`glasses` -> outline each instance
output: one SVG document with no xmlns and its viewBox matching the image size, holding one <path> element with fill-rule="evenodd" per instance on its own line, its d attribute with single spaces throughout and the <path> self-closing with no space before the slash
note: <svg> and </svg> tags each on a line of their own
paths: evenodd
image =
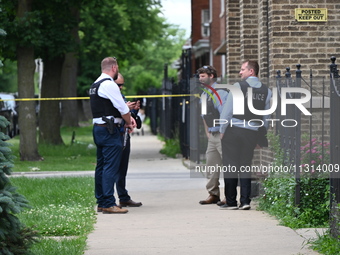
<svg viewBox="0 0 340 255">
<path fill-rule="evenodd" d="M 207 69 L 210 73 L 212 70 L 210 66 L 209 66 L 202 66 L 203 69 Z"/>
<path fill-rule="evenodd" d="M 118 86 L 124 86 L 124 83 L 120 84 L 117 83 Z"/>
<path fill-rule="evenodd" d="M 211 74 L 213 70 L 210 66 L 205 65 L 203 66 L 199 69 L 197 70 L 198 72 L 201 68 L 201 71 L 203 69 L 207 69 L 207 73 L 206 71 L 205 73 Z"/>
</svg>

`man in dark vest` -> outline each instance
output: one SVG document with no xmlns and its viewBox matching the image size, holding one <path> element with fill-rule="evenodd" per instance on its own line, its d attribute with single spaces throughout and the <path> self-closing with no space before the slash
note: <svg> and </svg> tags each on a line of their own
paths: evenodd
<svg viewBox="0 0 340 255">
<path fill-rule="evenodd" d="M 122 209 L 117 206 L 114 194 L 114 184 L 118 181 L 120 161 L 123 147 L 121 134 L 119 130 L 121 124 L 124 119 L 126 127 L 132 132 L 134 128 L 129 108 L 126 104 L 121 94 L 119 87 L 114 81 L 117 77 L 119 72 L 117 60 L 113 57 L 108 57 L 102 60 L 101 67 L 102 73 L 91 87 L 89 92 L 91 107 L 93 118 L 93 133 L 94 141 L 97 147 L 97 163 L 95 171 L 95 195 L 98 206 L 97 211 L 101 211 L 105 214 L 120 213 L 127 213 L 128 209 Z"/>
<path fill-rule="evenodd" d="M 248 106 L 248 97 L 252 97 L 252 101 L 253 107 L 257 110 L 266 110 L 270 108 L 271 91 L 263 84 L 258 80 L 259 64 L 255 61 L 247 61 L 242 64 L 240 74 L 242 80 L 234 85 L 242 90 L 244 98 L 244 114 L 240 115 L 233 114 L 233 94 L 229 93 L 221 114 L 221 119 L 225 120 L 225 124 L 221 125 L 220 130 L 222 142 L 222 159 L 223 163 L 226 201 L 225 205 L 220 206 L 220 209 L 224 209 L 233 210 L 237 209 L 246 210 L 250 210 L 251 178 L 251 173 L 250 168 L 253 158 L 254 150 L 257 146 L 259 133 L 258 130 L 261 125 L 268 129 L 268 122 L 266 121 L 270 116 L 262 116 L 252 113 Z M 239 207 L 236 199 L 237 195 L 238 176 L 240 179 L 240 203 Z M 252 95 L 248 94 L 248 87 L 252 88 Z"/>
<path fill-rule="evenodd" d="M 119 207 L 138 207 L 142 206 L 142 203 L 133 201 L 128 193 L 128 191 L 126 188 L 126 179 L 128 168 L 130 152 L 131 145 L 130 140 L 129 134 L 125 142 L 125 146 L 123 150 L 122 155 L 120 162 L 119 172 L 119 176 L 118 180 L 116 184 L 116 188 L 120 202 Z M 122 94 L 124 100 L 129 108 L 132 115 L 136 116 L 140 107 L 140 101 L 135 102 L 131 102 L 126 100 L 125 96 Z M 123 87 L 125 82 L 123 75 L 119 72 L 118 77 L 115 81 L 121 91 Z M 124 127 L 121 127 L 120 130 L 122 137 L 124 137 L 125 129 Z"/>
</svg>

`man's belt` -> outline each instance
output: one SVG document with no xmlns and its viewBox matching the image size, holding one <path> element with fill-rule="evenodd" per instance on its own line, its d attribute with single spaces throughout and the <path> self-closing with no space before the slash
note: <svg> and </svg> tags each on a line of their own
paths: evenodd
<svg viewBox="0 0 340 255">
<path fill-rule="evenodd" d="M 108 124 L 106 123 L 101 124 L 95 123 L 94 125 L 103 127 L 107 127 Z M 116 127 L 120 127 L 120 124 L 114 123 L 113 125 Z"/>
<path fill-rule="evenodd" d="M 106 123 L 102 124 L 95 123 L 94 125 L 103 127 L 107 127 L 107 124 Z"/>
</svg>

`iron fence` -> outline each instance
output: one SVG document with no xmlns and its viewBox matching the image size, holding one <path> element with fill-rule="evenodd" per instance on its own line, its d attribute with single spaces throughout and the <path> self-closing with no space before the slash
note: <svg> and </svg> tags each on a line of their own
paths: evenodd
<svg viewBox="0 0 340 255">
<path fill-rule="evenodd" d="M 314 167 L 318 167 L 323 172 L 329 174 L 324 178 L 329 178 L 331 207 L 330 210 L 330 224 L 331 232 L 334 237 L 338 238 L 340 234 L 339 227 L 339 209 L 338 205 L 340 201 L 340 178 L 338 169 L 340 164 L 340 153 L 339 149 L 340 143 L 340 117 L 339 113 L 340 107 L 340 80 L 336 64 L 335 63 L 336 57 L 331 58 L 332 63 L 330 66 L 330 82 L 326 83 L 324 78 L 315 78 L 311 69 L 309 76 L 308 81 L 302 77 L 301 65 L 296 65 L 295 78 L 293 78 L 289 67 L 286 68 L 285 77 L 281 77 L 281 71 L 277 71 L 276 86 L 278 90 L 278 108 L 276 112 L 276 118 L 280 120 L 294 119 L 298 124 L 293 128 L 286 128 L 281 125 L 276 125 L 276 131 L 278 135 L 279 133 L 281 146 L 285 154 L 285 163 L 293 167 L 296 181 L 295 198 L 296 205 L 299 206 L 301 197 L 300 182 L 301 168 L 306 167 L 314 166 L 312 170 L 315 171 Z M 311 95 L 309 103 L 305 104 L 311 114 L 310 116 L 301 116 L 301 110 L 294 105 L 287 105 L 286 115 L 281 115 L 281 102 L 282 98 L 295 99 L 299 98 L 301 94 L 288 93 L 282 97 L 282 87 L 293 88 L 298 88 L 303 87 L 308 89 Z M 313 166 L 313 148 L 303 151 L 304 145 L 310 146 L 314 144 L 321 144 L 321 150 L 318 165 Z M 301 160 L 303 158 L 307 159 L 309 166 L 305 166 Z M 301 152 L 306 153 L 301 156 Z M 326 155 L 330 153 L 330 158 Z M 326 84 L 330 84 L 329 88 Z"/>
<path fill-rule="evenodd" d="M 340 166 L 340 117 L 339 113 L 340 107 L 340 83 L 339 70 L 337 69 L 336 58 L 333 56 L 331 59 L 332 63 L 330 66 L 330 107 L 331 111 L 330 126 L 330 137 L 331 135 L 330 144 L 331 149 L 330 160 L 332 165 L 336 166 Z M 340 193 L 340 173 L 333 171 L 330 174 L 331 201 L 330 222 L 331 234 L 336 238 L 340 238 L 340 215 L 339 211 Z"/>
</svg>

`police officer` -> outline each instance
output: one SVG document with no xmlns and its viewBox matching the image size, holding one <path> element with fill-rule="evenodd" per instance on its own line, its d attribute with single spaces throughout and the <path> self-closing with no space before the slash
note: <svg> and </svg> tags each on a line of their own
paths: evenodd
<svg viewBox="0 0 340 255">
<path fill-rule="evenodd" d="M 126 188 L 126 179 L 128 168 L 130 152 L 131 145 L 130 140 L 129 134 L 125 142 L 125 146 L 123 150 L 119 170 L 119 177 L 117 182 L 116 187 L 120 202 L 119 207 L 138 207 L 142 206 L 142 203 L 133 201 L 128 193 L 128 191 Z M 140 101 L 135 102 L 131 102 L 126 100 L 125 96 L 122 94 L 124 100 L 128 106 L 130 110 L 130 112 L 136 116 L 140 107 Z M 123 87 L 125 82 L 123 75 L 119 72 L 118 77 L 115 81 L 121 91 Z M 125 128 L 121 126 L 120 130 L 121 134 L 125 134 Z"/>
<path fill-rule="evenodd" d="M 225 120 L 226 124 L 221 125 L 220 130 L 222 140 L 223 162 L 224 167 L 228 167 L 230 171 L 224 173 L 226 204 L 221 206 L 220 209 L 235 210 L 235 209 L 250 210 L 251 178 L 251 172 L 242 170 L 250 169 L 246 167 L 251 165 L 254 152 L 258 142 L 258 127 L 264 123 L 267 129 L 269 124 L 266 120 L 270 116 L 260 116 L 256 115 L 249 110 L 247 97 L 252 97 L 252 102 L 255 109 L 260 110 L 270 109 L 271 91 L 263 84 L 258 79 L 259 66 L 257 62 L 249 60 L 243 63 L 240 70 L 241 82 L 233 84 L 242 90 L 244 97 L 244 115 L 237 115 L 233 114 L 233 94 L 229 93 L 221 114 L 221 119 Z M 240 203 L 239 208 L 236 200 L 237 194 L 237 190 L 238 176 L 240 179 Z M 249 87 L 252 87 L 252 96 L 247 93 Z"/>
<path fill-rule="evenodd" d="M 129 109 L 122 97 L 118 86 L 114 81 L 117 77 L 119 69 L 116 57 L 107 57 L 102 60 L 101 65 L 101 69 L 102 73 L 90 88 L 90 100 L 93 119 L 93 133 L 94 141 L 97 147 L 97 163 L 95 171 L 95 195 L 98 206 L 97 211 L 101 211 L 105 214 L 120 213 L 127 213 L 128 209 L 122 209 L 117 206 L 114 194 L 114 186 L 118 179 L 119 175 L 119 168 L 123 144 L 122 145 L 121 135 L 119 131 L 119 126 L 124 119 L 125 127 L 133 132 L 133 126 Z"/>
<path fill-rule="evenodd" d="M 211 66 L 203 66 L 197 70 L 199 77 L 199 81 L 201 84 L 204 91 L 201 98 L 206 99 L 207 113 L 202 116 L 208 143 L 206 153 L 206 172 L 207 181 L 206 188 L 209 194 L 207 199 L 198 202 L 203 205 L 210 204 L 216 204 L 221 205 L 224 203 L 220 201 L 220 195 L 219 182 L 220 172 L 219 170 L 222 164 L 222 150 L 219 130 L 219 126 L 214 125 L 214 119 L 220 119 L 220 113 L 223 107 L 223 104 L 226 100 L 228 93 L 223 90 L 215 91 L 215 86 L 217 77 L 217 73 L 215 68 Z"/>
</svg>

